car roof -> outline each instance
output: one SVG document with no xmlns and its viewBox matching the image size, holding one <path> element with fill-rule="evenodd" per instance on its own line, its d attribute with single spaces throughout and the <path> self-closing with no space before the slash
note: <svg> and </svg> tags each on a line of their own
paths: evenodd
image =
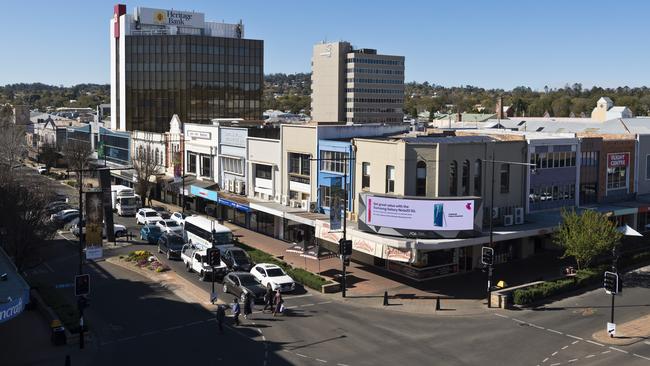
<svg viewBox="0 0 650 366">
<path fill-rule="evenodd" d="M 146 212 L 156 212 L 157 214 L 157 211 L 150 208 L 142 208 L 138 211 L 145 213 Z"/>
<path fill-rule="evenodd" d="M 254 277 L 251 273 L 247 272 L 239 271 L 235 271 L 237 272 L 232 272 L 228 274 L 231 275 L 239 277 L 242 276 L 247 276 Z"/>
<path fill-rule="evenodd" d="M 268 269 L 281 268 L 277 265 L 268 263 L 260 263 L 262 264 L 259 264 L 257 265 L 263 268 Z"/>
</svg>

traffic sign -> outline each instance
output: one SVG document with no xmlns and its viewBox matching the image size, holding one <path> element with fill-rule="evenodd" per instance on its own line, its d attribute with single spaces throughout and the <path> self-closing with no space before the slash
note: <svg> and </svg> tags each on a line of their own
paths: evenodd
<svg viewBox="0 0 650 366">
<path fill-rule="evenodd" d="M 607 325 L 607 332 L 610 337 L 614 337 L 616 332 L 616 324 L 614 323 L 608 322 Z"/>
<path fill-rule="evenodd" d="M 481 262 L 484 266 L 485 265 L 489 266 L 493 264 L 494 250 L 493 248 L 487 247 L 482 247 L 482 251 Z"/>
</svg>

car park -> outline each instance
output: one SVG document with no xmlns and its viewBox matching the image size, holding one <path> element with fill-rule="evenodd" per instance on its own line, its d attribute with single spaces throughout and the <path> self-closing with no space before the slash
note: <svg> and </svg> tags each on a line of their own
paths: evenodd
<svg viewBox="0 0 650 366">
<path fill-rule="evenodd" d="M 263 302 L 264 296 L 266 292 L 266 288 L 260 284 L 260 282 L 251 274 L 247 272 L 231 272 L 224 277 L 223 284 L 223 293 L 230 293 L 240 298 L 242 302 L 245 300 L 246 293 L 250 294 L 255 302 Z"/>
<path fill-rule="evenodd" d="M 142 227 L 140 231 L 140 239 L 145 241 L 151 244 L 156 244 L 163 233 L 159 227 L 155 225 L 147 224 Z"/>
<path fill-rule="evenodd" d="M 289 292 L 295 290 L 295 283 L 293 279 L 285 273 L 283 269 L 275 264 L 262 263 L 256 265 L 251 269 L 250 273 L 258 279 L 262 285 L 274 291 L 279 290 L 282 292 Z"/>
<path fill-rule="evenodd" d="M 236 247 L 227 248 L 222 251 L 222 260 L 228 267 L 229 271 L 242 271 L 249 272 L 253 264 L 251 259 L 247 252 L 240 248 Z"/>
<path fill-rule="evenodd" d="M 175 221 L 171 219 L 166 219 L 168 220 L 161 220 L 156 223 L 157 226 L 164 232 L 173 232 L 182 235 L 183 229 L 184 228 Z"/>
<path fill-rule="evenodd" d="M 150 208 L 142 208 L 137 211 L 136 216 L 135 215 L 137 224 L 144 224 L 142 225 L 149 224 L 154 225 L 163 218 L 158 214 L 158 212 Z"/>
<path fill-rule="evenodd" d="M 180 259 L 180 255 L 184 244 L 185 244 L 184 240 L 182 236 L 172 232 L 168 232 L 161 235 L 158 241 L 158 252 L 166 255 L 167 259 L 176 258 Z"/>
<path fill-rule="evenodd" d="M 171 219 L 175 221 L 180 225 L 184 225 L 185 219 L 188 216 L 180 212 L 173 212 L 170 218 Z"/>
</svg>

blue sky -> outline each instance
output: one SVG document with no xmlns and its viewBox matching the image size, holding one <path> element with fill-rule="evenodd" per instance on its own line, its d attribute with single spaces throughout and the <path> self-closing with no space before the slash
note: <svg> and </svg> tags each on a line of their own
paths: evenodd
<svg viewBox="0 0 650 366">
<path fill-rule="evenodd" d="M 650 10 L 650 1 L 561 1 L 557 0 L 529 1 L 360 1 L 355 0 L 303 1 L 186 1 L 188 0 L 126 2 L 128 13 L 136 6 L 203 11 L 207 20 L 233 22 L 244 20 L 246 37 L 265 40 L 265 73 L 309 72 L 312 45 L 322 40 L 347 40 L 357 47 L 377 48 L 381 53 L 404 55 L 406 59 L 406 81 L 426 81 L 447 86 L 471 85 L 489 88 L 510 88 L 520 85 L 541 89 L 545 86 L 558 87 L 578 82 L 587 87 L 595 85 L 611 87 L 650 85 L 650 54 L 647 15 Z M 92 0 L 78 1 L 24 1 L 6 0 L 2 2 L 2 20 L 0 26 L 3 54 L 0 58 L 0 85 L 19 82 L 39 82 L 68 85 L 85 82 L 107 83 L 109 79 L 109 22 L 115 1 Z"/>
</svg>

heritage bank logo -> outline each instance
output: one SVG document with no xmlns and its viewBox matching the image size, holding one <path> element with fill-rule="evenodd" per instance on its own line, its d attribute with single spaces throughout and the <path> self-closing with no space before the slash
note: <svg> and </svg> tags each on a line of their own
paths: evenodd
<svg viewBox="0 0 650 366">
<path fill-rule="evenodd" d="M 187 25 L 193 19 L 193 14 L 181 12 L 170 10 L 158 10 L 153 14 L 154 24 L 167 25 Z"/>
</svg>

